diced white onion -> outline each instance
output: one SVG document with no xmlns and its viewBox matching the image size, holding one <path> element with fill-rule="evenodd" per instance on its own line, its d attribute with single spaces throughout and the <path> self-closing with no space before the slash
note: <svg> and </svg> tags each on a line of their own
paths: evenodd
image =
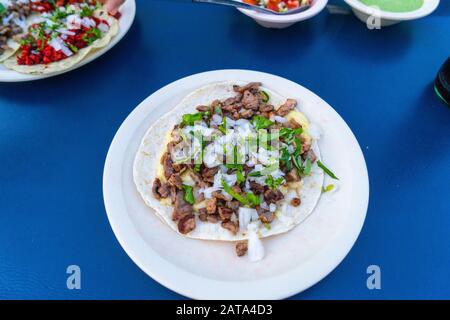
<svg viewBox="0 0 450 320">
<path fill-rule="evenodd" d="M 256 213 L 256 210 L 254 209 L 242 207 L 240 207 L 239 210 L 239 226 L 241 231 L 246 231 L 249 224 L 254 213 Z"/>
<path fill-rule="evenodd" d="M 259 238 L 257 232 L 257 227 L 256 223 L 252 223 L 248 224 L 248 252 L 249 260 L 252 262 L 256 262 L 261 260 L 264 258 L 265 252 L 262 242 Z"/>
</svg>

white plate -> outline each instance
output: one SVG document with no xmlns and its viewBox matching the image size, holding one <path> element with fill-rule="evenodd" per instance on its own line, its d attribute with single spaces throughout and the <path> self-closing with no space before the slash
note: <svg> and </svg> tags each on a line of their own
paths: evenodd
<svg viewBox="0 0 450 320">
<path fill-rule="evenodd" d="M 343 260 L 354 244 L 362 227 L 367 211 L 369 191 L 368 176 L 363 154 L 353 134 L 341 117 L 325 102 L 304 87 L 280 77 L 260 72 L 241 70 L 221 70 L 197 74 L 174 82 L 157 91 L 140 104 L 126 119 L 115 136 L 108 153 L 104 169 L 103 188 L 105 206 L 110 223 L 119 242 L 130 257 L 144 272 L 163 285 L 185 296 L 200 299 L 275 299 L 284 298 L 300 292 L 315 284 L 327 275 Z M 319 143 L 324 161 L 341 179 L 339 190 L 333 194 L 324 194 L 313 214 L 304 222 L 288 233 L 263 240 L 266 251 L 265 259 L 257 263 L 251 263 L 246 257 L 240 258 L 234 255 L 234 243 L 216 242 L 190 239 L 180 236 L 159 220 L 150 208 L 146 206 L 136 190 L 132 177 L 133 161 L 142 138 L 149 126 L 176 105 L 185 96 L 196 89 L 210 83 L 229 80 L 258 81 L 287 97 L 299 99 L 301 109 L 313 123 L 319 124 L 325 134 Z"/>
<path fill-rule="evenodd" d="M 259 25 L 269 28 L 285 28 L 290 26 L 298 22 L 306 20 L 311 18 L 319 14 L 326 6 L 329 0 L 313 0 L 312 6 L 309 9 L 299 13 L 288 15 L 278 15 L 268 14 L 257 12 L 251 10 L 238 8 L 237 10 L 250 17 L 254 19 Z"/>
<path fill-rule="evenodd" d="M 91 54 L 85 59 L 71 68 L 54 73 L 41 75 L 24 74 L 8 69 L 2 64 L 0 62 L 0 82 L 20 82 L 38 80 L 43 79 L 65 73 L 78 68 L 94 60 L 102 55 L 115 46 L 126 34 L 130 28 L 134 20 L 136 11 L 136 5 L 135 0 L 127 0 L 122 6 L 120 10 L 122 15 L 119 21 L 119 32 L 107 46 Z"/>
</svg>

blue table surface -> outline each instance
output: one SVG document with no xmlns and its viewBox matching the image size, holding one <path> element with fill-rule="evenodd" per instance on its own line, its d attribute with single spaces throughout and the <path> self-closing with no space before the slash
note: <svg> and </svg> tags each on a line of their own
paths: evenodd
<svg viewBox="0 0 450 320">
<path fill-rule="evenodd" d="M 0 298 L 53 299 L 115 299 L 122 298 L 175 299 L 184 298 L 152 280 L 133 263 L 118 243 L 107 220 L 102 197 L 102 178 L 104 162 L 111 140 L 124 119 L 142 100 L 161 87 L 182 77 L 208 70 L 233 68 L 250 69 L 276 74 L 294 81 L 312 90 L 335 108 L 351 127 L 363 150 L 369 170 L 371 194 L 367 217 L 362 233 L 349 255 L 329 276 L 315 286 L 292 298 L 315 299 L 450 298 L 450 204 L 450 109 L 438 100 L 433 91 L 432 82 L 440 66 L 450 54 L 450 1 L 444 1 L 433 15 L 421 20 L 404 23 L 377 31 L 370 31 L 352 15 L 331 15 L 325 10 L 317 17 L 284 30 L 271 30 L 260 27 L 254 21 L 231 8 L 195 4 L 181 0 L 138 0 L 136 20 L 129 33 L 119 44 L 100 59 L 68 74 L 36 82 L 0 85 Z M 74 263 L 82 269 L 81 290 L 68 290 L 66 268 Z M 366 284 L 368 266 L 373 264 L 381 267 L 381 290 L 368 290 Z"/>
</svg>

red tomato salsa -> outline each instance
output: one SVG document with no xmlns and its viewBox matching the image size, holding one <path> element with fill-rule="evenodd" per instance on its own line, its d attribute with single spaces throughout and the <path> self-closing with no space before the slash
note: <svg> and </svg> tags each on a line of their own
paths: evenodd
<svg viewBox="0 0 450 320">
<path fill-rule="evenodd" d="M 264 7 L 277 12 L 283 12 L 294 9 L 304 6 L 312 4 L 312 0 L 242 0 L 246 3 L 250 4 Z"/>
<path fill-rule="evenodd" d="M 43 21 L 31 25 L 26 36 L 21 39 L 21 51 L 17 58 L 18 65 L 26 65 L 47 64 L 65 59 L 75 54 L 80 50 L 90 45 L 95 41 L 103 36 L 104 33 L 108 31 L 110 26 L 107 21 L 98 18 L 93 15 L 98 6 L 86 5 L 85 3 L 80 6 L 68 5 L 62 6 L 51 12 L 42 14 Z"/>
</svg>

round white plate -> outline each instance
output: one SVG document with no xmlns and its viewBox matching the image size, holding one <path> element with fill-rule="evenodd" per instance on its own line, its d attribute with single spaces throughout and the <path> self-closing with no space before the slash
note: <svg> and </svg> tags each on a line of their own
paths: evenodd
<svg viewBox="0 0 450 320">
<path fill-rule="evenodd" d="M 115 136 L 109 150 L 104 168 L 103 189 L 105 206 L 110 223 L 118 240 L 131 259 L 146 273 L 161 284 L 183 295 L 198 299 L 280 299 L 296 294 L 315 284 L 328 274 L 343 260 L 357 239 L 365 219 L 368 204 L 369 190 L 368 176 L 364 158 L 357 141 L 349 128 L 343 120 L 327 103 L 305 88 L 295 83 L 277 76 L 259 72 L 242 70 L 221 70 L 197 74 L 174 82 L 157 91 L 140 104 L 126 119 Z M 287 97 L 298 99 L 301 109 L 313 123 L 318 124 L 323 132 L 323 138 L 319 141 L 324 161 L 340 179 L 338 192 L 323 195 L 312 215 L 304 222 L 288 233 L 263 240 L 266 251 L 264 260 L 253 264 L 245 257 L 239 258 L 235 255 L 233 243 L 196 240 L 180 236 L 159 220 L 151 209 L 144 204 L 133 183 L 133 161 L 142 138 L 149 126 L 174 107 L 185 96 L 200 87 L 214 82 L 227 81 L 258 81 Z"/>
<path fill-rule="evenodd" d="M 8 69 L 2 64 L 0 62 L 0 82 L 20 82 L 38 80 L 62 74 L 78 68 L 94 60 L 102 55 L 115 46 L 126 34 L 130 28 L 134 20 L 136 12 L 136 5 L 135 0 L 127 0 L 122 6 L 120 10 L 122 15 L 119 21 L 119 32 L 107 46 L 91 54 L 85 59 L 71 68 L 54 73 L 41 75 L 24 74 Z"/>
</svg>

